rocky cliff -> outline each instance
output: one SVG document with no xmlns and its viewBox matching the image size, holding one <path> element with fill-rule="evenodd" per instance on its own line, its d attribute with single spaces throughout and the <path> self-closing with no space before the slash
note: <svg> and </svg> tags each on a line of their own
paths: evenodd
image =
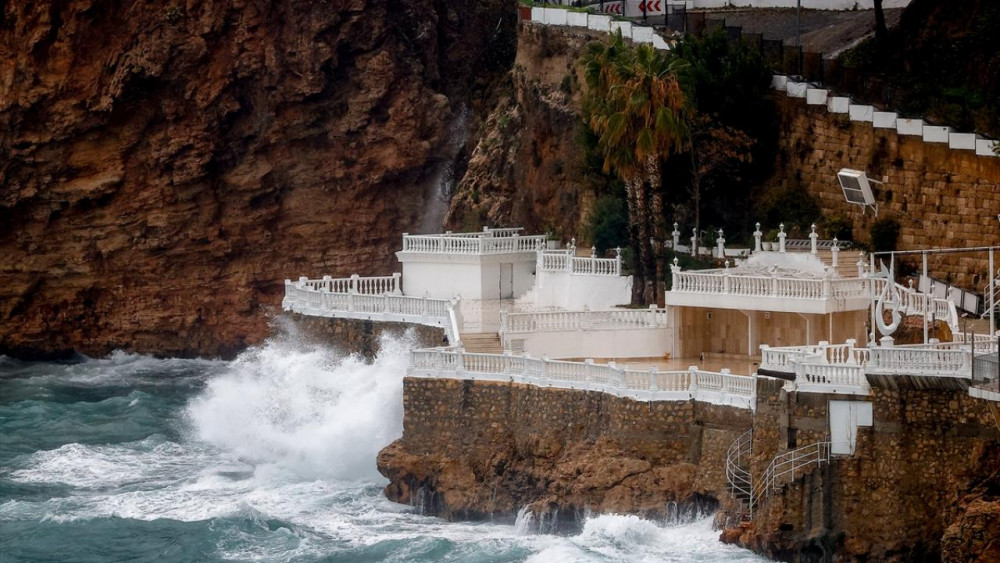
<svg viewBox="0 0 1000 563">
<path fill-rule="evenodd" d="M 589 41 L 603 39 L 606 35 L 585 30 L 544 26 L 522 21 L 518 33 L 517 55 L 512 69 L 503 84 L 503 91 L 490 111 L 481 136 L 471 154 L 466 171 L 456 187 L 446 222 L 453 229 L 478 229 L 481 224 L 525 226 L 529 232 L 550 232 L 564 240 L 585 234 L 581 226 L 603 179 L 592 177 L 585 161 L 585 151 L 580 139 L 583 129 L 581 98 L 583 77 L 577 58 Z"/>
<path fill-rule="evenodd" d="M 31 356 L 71 349 L 98 355 L 116 348 L 172 355 L 228 355 L 267 334 L 267 311 L 280 302 L 284 277 L 389 272 L 400 232 L 438 229 L 445 213 L 435 180 L 456 153 L 470 102 L 509 68 L 514 45 L 515 4 L 500 0 L 457 3 L 423 0 L 393 2 L 258 0 L 153 1 L 73 0 L 30 2 L 5 2 L 0 13 L 0 297 L 0 352 Z"/>
</svg>

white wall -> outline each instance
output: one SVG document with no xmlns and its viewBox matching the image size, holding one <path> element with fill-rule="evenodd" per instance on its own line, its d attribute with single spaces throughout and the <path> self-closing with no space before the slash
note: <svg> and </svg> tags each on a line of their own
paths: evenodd
<svg viewBox="0 0 1000 563">
<path fill-rule="evenodd" d="M 537 275 L 534 294 L 535 304 L 540 308 L 553 307 L 570 310 L 582 310 L 586 308 L 591 310 L 606 309 L 621 305 L 626 305 L 631 302 L 632 284 L 632 276 L 573 275 L 567 272 L 553 272 L 539 271 Z"/>
<path fill-rule="evenodd" d="M 648 328 L 596 330 L 594 329 L 557 332 L 541 332 L 511 335 L 512 342 L 523 339 L 524 352 L 536 357 L 548 356 L 553 359 L 566 358 L 645 358 L 664 357 L 672 353 L 673 327 L 652 327 Z"/>
<path fill-rule="evenodd" d="M 404 262 L 402 266 L 403 272 L 402 278 L 403 294 L 411 296 L 428 296 L 433 298 L 448 299 L 461 295 L 462 299 L 482 299 L 482 290 L 483 286 L 480 265 L 476 263 L 416 262 Z"/>
</svg>

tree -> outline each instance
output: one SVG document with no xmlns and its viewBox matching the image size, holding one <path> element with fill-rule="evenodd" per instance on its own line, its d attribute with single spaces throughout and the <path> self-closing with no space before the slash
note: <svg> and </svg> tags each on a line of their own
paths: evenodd
<svg viewBox="0 0 1000 563">
<path fill-rule="evenodd" d="M 586 103 L 590 127 L 598 136 L 598 149 L 602 157 L 605 171 L 612 171 L 621 178 L 625 186 L 631 239 L 638 256 L 639 282 L 635 286 L 645 302 L 653 301 L 653 288 L 658 277 L 650 237 L 664 240 L 663 202 L 661 180 L 661 160 L 683 149 L 688 137 L 684 115 L 686 100 L 677 77 L 680 61 L 666 56 L 649 45 L 627 46 L 619 32 L 604 43 L 589 43 L 583 58 L 584 71 L 588 88 Z"/>
<path fill-rule="evenodd" d="M 873 4 L 875 17 L 875 31 L 876 41 L 880 50 L 885 48 L 888 34 L 883 7 L 883 0 L 873 0 Z"/>
</svg>

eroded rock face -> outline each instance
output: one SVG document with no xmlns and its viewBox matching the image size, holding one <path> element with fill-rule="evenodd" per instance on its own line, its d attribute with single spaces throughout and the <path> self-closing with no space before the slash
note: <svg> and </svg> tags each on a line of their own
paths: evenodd
<svg viewBox="0 0 1000 563">
<path fill-rule="evenodd" d="M 514 4 L 497 0 L 463 3 L 410 0 L 390 4 L 364 1 L 154 1 L 134 4 L 95 0 L 15 2 L 5 4 L 0 27 L 0 141 L 4 153 L 0 177 L 0 352 L 28 356 L 69 349 L 97 355 L 118 348 L 161 354 L 226 356 L 266 335 L 266 312 L 279 305 L 286 276 L 389 272 L 400 232 L 418 229 L 436 189 L 425 181 L 448 159 L 453 126 L 474 91 L 508 69 L 513 50 Z"/>
</svg>

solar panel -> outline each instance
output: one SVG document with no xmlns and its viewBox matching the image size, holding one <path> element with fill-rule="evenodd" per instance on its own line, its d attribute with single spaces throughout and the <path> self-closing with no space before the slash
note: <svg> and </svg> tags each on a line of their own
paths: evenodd
<svg viewBox="0 0 1000 563">
<path fill-rule="evenodd" d="M 860 205 L 867 206 L 875 204 L 875 199 L 868 179 L 865 172 L 846 168 L 838 171 L 838 178 L 847 202 Z"/>
</svg>

